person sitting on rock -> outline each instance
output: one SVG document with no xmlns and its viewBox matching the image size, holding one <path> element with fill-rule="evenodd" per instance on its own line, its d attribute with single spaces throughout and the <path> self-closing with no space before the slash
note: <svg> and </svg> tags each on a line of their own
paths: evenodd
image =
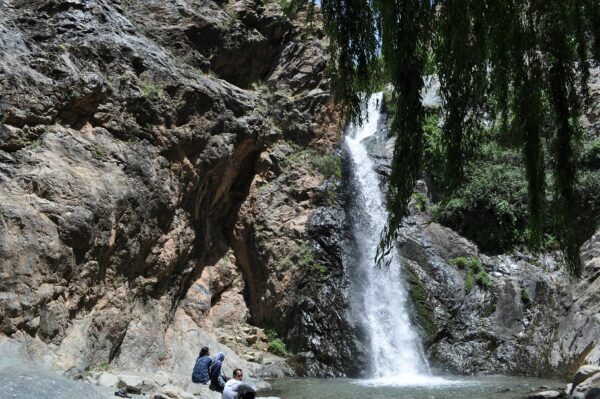
<svg viewBox="0 0 600 399">
<path fill-rule="evenodd" d="M 242 381 L 243 377 L 242 369 L 236 368 L 233 372 L 233 378 L 228 381 L 225 385 L 222 395 L 222 399 L 254 399 L 256 394 L 256 388 L 251 385 L 247 383 Z"/>
<path fill-rule="evenodd" d="M 210 384 L 209 389 L 222 393 L 224 388 L 225 384 L 229 378 L 224 376 L 221 371 L 222 367 L 222 363 L 224 359 L 224 355 L 222 352 L 218 352 L 213 360 L 210 370 Z"/>
<path fill-rule="evenodd" d="M 192 382 L 195 383 L 206 384 L 210 379 L 210 367 L 212 363 L 212 359 L 209 355 L 209 351 L 208 347 L 203 347 L 200 352 L 195 364 L 192 374 Z"/>
</svg>

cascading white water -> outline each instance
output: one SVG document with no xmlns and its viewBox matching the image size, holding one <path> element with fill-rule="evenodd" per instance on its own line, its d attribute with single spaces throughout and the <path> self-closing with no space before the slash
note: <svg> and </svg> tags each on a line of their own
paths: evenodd
<svg viewBox="0 0 600 399">
<path fill-rule="evenodd" d="M 379 269 L 375 267 L 374 260 L 381 232 L 387 220 L 387 212 L 378 176 L 364 143 L 365 139 L 376 134 L 380 115 L 380 105 L 382 101 L 382 92 L 370 97 L 363 112 L 363 116 L 366 120 L 362 126 L 350 126 L 345 140 L 352 162 L 352 170 L 354 193 L 360 197 L 354 201 L 354 212 L 362 217 L 355 217 L 352 228 L 358 256 L 354 261 L 361 272 L 361 282 L 359 291 L 361 296 L 360 315 L 370 334 L 370 352 L 373 377 L 379 379 L 393 379 L 410 384 L 429 379 L 429 369 L 425 359 L 418 335 L 408 316 L 407 291 L 402 274 L 399 258 L 394 250 L 391 254 L 391 262 L 388 269 Z"/>
</svg>

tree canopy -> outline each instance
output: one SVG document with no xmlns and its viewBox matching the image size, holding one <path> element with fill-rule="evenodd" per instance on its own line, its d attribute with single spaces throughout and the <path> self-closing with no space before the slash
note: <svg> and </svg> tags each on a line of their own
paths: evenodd
<svg viewBox="0 0 600 399">
<path fill-rule="evenodd" d="M 424 146 L 423 130 L 425 111 L 421 98 L 426 71 L 432 62 L 440 79 L 440 91 L 443 101 L 443 145 L 445 157 L 444 183 L 449 191 L 460 184 L 471 146 L 476 143 L 484 122 L 495 121 L 503 126 L 507 140 L 521 149 L 528 185 L 528 245 L 534 249 L 540 247 L 548 204 L 544 150 L 553 161 L 551 169 L 553 205 L 559 228 L 556 232 L 570 272 L 578 277 L 581 273 L 578 233 L 573 210 L 576 175 L 576 149 L 580 134 L 579 117 L 588 91 L 589 63 L 600 58 L 600 0 L 322 0 L 321 4 L 326 30 L 331 40 L 333 81 L 333 90 L 339 102 L 353 118 L 359 117 L 362 96 L 373 92 L 381 80 L 392 83 L 394 113 L 391 129 L 396 138 L 387 201 L 389 216 L 378 251 L 378 261 L 382 260 L 392 247 L 417 179 L 421 178 Z"/>
</svg>

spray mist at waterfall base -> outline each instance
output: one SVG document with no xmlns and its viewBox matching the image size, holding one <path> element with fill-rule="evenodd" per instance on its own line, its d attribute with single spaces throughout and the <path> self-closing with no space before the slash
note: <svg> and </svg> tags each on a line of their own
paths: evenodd
<svg viewBox="0 0 600 399">
<path fill-rule="evenodd" d="M 463 379 L 451 379 L 443 377 L 438 377 L 429 375 L 409 374 L 403 374 L 369 379 L 354 380 L 353 383 L 367 387 L 381 387 L 385 386 L 392 387 L 442 387 L 454 385 L 462 385 L 473 384 L 476 382 L 461 380 Z"/>
</svg>

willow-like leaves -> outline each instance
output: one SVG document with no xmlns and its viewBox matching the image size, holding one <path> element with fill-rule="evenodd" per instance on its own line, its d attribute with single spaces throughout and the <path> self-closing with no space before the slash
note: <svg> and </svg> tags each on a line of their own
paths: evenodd
<svg viewBox="0 0 600 399">
<path fill-rule="evenodd" d="M 600 0 L 322 0 L 326 29 L 332 42 L 334 91 L 350 115 L 359 115 L 362 92 L 368 94 L 381 75 L 378 57 L 382 56 L 385 75 L 392 83 L 395 109 L 392 131 L 396 138 L 387 202 L 390 215 L 379 244 L 378 261 L 384 260 L 394 242 L 414 186 L 422 169 L 424 111 L 420 97 L 427 53 L 433 51 L 439 77 L 444 108 L 443 142 L 446 155 L 445 185 L 450 190 L 460 185 L 471 148 L 485 119 L 499 119 L 511 136 L 510 141 L 521 148 L 528 182 L 529 202 L 529 241 L 531 247 L 538 248 L 544 233 L 545 189 L 544 147 L 548 140 L 554 179 L 554 204 L 560 230 L 558 235 L 571 274 L 580 275 L 581 267 L 578 255 L 579 239 L 575 225 L 574 186 L 577 177 L 576 154 L 582 98 L 587 94 L 588 58 L 600 59 Z"/>
</svg>

